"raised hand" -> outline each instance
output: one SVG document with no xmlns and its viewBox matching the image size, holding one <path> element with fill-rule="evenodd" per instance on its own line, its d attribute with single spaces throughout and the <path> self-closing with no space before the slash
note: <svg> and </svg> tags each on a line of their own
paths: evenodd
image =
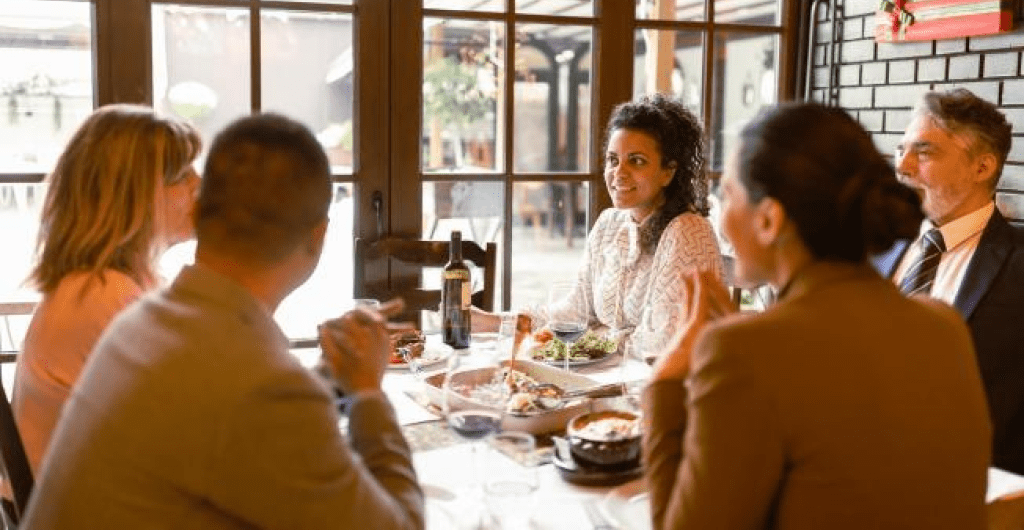
<svg viewBox="0 0 1024 530">
<path fill-rule="evenodd" d="M 377 310 L 359 306 L 338 318 L 326 321 L 318 327 L 320 342 L 324 357 L 340 387 L 345 393 L 354 393 L 362 391 L 379 391 L 382 378 L 391 354 L 390 333 L 412 329 L 411 324 L 398 324 L 388 322 L 388 318 L 401 312 L 405 305 L 400 298 L 385 303 Z"/>
<path fill-rule="evenodd" d="M 666 350 L 660 354 L 654 368 L 652 380 L 685 378 L 689 370 L 691 353 L 696 339 L 707 325 L 727 315 L 738 312 L 732 301 L 727 288 L 710 272 L 694 271 L 683 279 L 691 295 L 689 305 L 686 309 L 686 323 L 675 335 Z"/>
</svg>

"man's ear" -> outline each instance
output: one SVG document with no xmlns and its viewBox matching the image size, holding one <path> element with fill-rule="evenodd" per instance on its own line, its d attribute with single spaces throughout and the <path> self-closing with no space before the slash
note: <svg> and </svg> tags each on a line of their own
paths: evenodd
<svg viewBox="0 0 1024 530">
<path fill-rule="evenodd" d="M 981 183 L 990 183 L 995 184 L 993 181 L 997 178 L 996 173 L 998 165 L 998 160 L 995 154 L 988 152 L 984 152 L 975 158 L 974 163 L 975 181 Z"/>
<path fill-rule="evenodd" d="M 756 207 L 754 228 L 758 242 L 765 247 L 773 246 L 778 240 L 781 234 L 787 218 L 784 208 L 777 200 L 771 197 L 765 197 L 760 201 Z"/>
</svg>

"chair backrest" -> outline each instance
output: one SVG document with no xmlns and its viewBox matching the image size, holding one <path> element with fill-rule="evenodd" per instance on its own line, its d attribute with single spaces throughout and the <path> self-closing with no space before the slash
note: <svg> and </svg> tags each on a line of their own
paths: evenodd
<svg viewBox="0 0 1024 530">
<path fill-rule="evenodd" d="M 375 298 L 381 301 L 400 296 L 406 301 L 406 312 L 401 318 L 408 320 L 417 320 L 419 310 L 437 310 L 441 300 L 440 289 L 424 289 L 419 285 L 418 272 L 424 268 L 442 268 L 449 260 L 449 242 L 418 240 L 391 237 L 373 241 L 356 238 L 354 250 L 354 298 Z M 487 243 L 484 248 L 472 241 L 463 240 L 462 245 L 463 259 L 472 263 L 483 277 L 483 288 L 472 294 L 472 303 L 485 311 L 493 311 L 497 260 L 497 248 L 495 243 Z M 407 267 L 404 271 L 392 268 L 397 263 Z M 410 271 L 417 273 L 416 279 L 412 279 Z M 406 272 L 405 277 L 393 273 Z"/>
<path fill-rule="evenodd" d="M 0 363 L 16 362 L 17 357 L 16 352 L 21 348 L 20 337 L 16 337 L 12 329 L 10 319 L 14 317 L 29 318 L 33 313 L 37 304 L 34 302 L 0 302 L 0 317 L 3 321 L 0 330 Z"/>
<path fill-rule="evenodd" d="M 6 392 L 0 384 L 0 465 L 3 475 L 9 486 L 13 502 L 4 499 L 3 507 L 6 516 L 13 524 L 17 524 L 24 515 L 34 483 L 31 470 Z"/>
</svg>

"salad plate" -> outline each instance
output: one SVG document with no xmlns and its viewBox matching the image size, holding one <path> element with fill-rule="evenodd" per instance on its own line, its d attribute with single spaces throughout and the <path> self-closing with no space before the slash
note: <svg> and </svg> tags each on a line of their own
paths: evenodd
<svg viewBox="0 0 1024 530">
<path fill-rule="evenodd" d="M 572 367 L 579 367 L 597 364 L 605 361 L 617 352 L 617 345 L 616 341 L 604 337 L 593 330 L 589 330 L 572 345 L 572 353 L 568 365 Z M 533 337 L 535 343 L 528 349 L 529 359 L 558 367 L 564 366 L 566 344 L 559 339 L 554 337 L 547 338 L 542 330 Z M 538 342 L 538 335 L 547 339 L 542 342 Z"/>
</svg>

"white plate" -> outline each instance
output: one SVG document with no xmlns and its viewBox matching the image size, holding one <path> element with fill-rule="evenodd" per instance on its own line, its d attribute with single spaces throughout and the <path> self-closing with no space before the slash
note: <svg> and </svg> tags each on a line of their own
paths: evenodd
<svg viewBox="0 0 1024 530">
<path fill-rule="evenodd" d="M 449 346 L 440 341 L 438 336 L 436 341 L 431 339 L 434 337 L 428 337 L 424 345 L 424 350 L 422 356 L 416 359 L 422 369 L 439 365 L 445 361 L 453 354 L 454 350 Z M 398 363 L 389 363 L 388 370 L 404 370 L 408 369 L 408 365 L 405 361 Z"/>
<path fill-rule="evenodd" d="M 649 495 L 645 490 L 644 479 L 639 479 L 622 485 L 610 491 L 602 501 L 600 507 L 605 516 L 620 528 L 624 530 L 652 530 Z"/>
</svg>

